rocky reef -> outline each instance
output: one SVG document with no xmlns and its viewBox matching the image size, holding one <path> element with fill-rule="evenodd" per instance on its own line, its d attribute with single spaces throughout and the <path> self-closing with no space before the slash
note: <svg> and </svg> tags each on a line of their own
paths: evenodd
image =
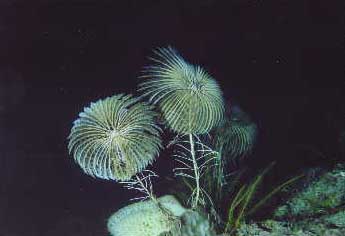
<svg viewBox="0 0 345 236">
<path fill-rule="evenodd" d="M 249 224 L 244 224 L 238 231 L 238 236 L 249 236 L 253 235 L 260 236 L 280 236 L 284 235 L 293 236 L 340 236 L 345 235 L 345 165 L 337 165 L 334 169 L 322 175 L 309 184 L 306 188 L 295 195 L 295 196 L 275 210 L 273 219 Z"/>
</svg>

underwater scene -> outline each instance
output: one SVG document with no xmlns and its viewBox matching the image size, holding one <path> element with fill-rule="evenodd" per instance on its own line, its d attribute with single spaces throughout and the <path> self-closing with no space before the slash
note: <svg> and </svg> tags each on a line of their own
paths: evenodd
<svg viewBox="0 0 345 236">
<path fill-rule="evenodd" d="M 343 17 L 343 8 L 339 3 L 324 1 L 178 0 L 174 1 L 144 0 L 117 1 L 113 0 L 2 0 L 0 4 L 0 178 L 0 236 L 307 236 L 345 236 L 345 95 Z"/>
</svg>

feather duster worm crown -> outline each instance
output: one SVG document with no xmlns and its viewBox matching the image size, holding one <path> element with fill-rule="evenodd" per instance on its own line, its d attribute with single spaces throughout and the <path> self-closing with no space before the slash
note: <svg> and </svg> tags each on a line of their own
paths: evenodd
<svg viewBox="0 0 345 236">
<path fill-rule="evenodd" d="M 155 125 L 154 120 L 156 113 L 152 111 L 152 107 L 129 95 L 120 94 L 96 102 L 87 107 L 79 114 L 79 118 L 74 122 L 69 137 L 68 150 L 72 153 L 75 160 L 80 166 L 86 174 L 103 179 L 124 180 L 128 180 L 134 175 L 140 172 L 150 164 L 158 154 L 161 146 L 160 129 Z"/>
<path fill-rule="evenodd" d="M 215 148 L 222 153 L 226 160 L 230 160 L 234 161 L 238 158 L 242 158 L 246 156 L 251 153 L 255 144 L 256 139 L 258 131 L 257 130 L 257 125 L 250 119 L 249 115 L 244 112 L 241 108 L 236 105 L 234 105 L 231 112 L 230 117 L 224 120 L 219 126 L 215 128 L 215 141 L 214 139 Z"/>
<path fill-rule="evenodd" d="M 160 48 L 154 51 L 158 58 L 151 58 L 156 64 L 146 68 L 142 77 L 149 78 L 139 85 L 139 91 L 144 92 L 143 96 L 149 96 L 151 101 L 158 106 L 168 127 L 177 133 L 186 134 L 194 133 L 195 134 L 201 134 L 206 133 L 222 120 L 224 111 L 222 93 L 216 81 L 204 70 L 199 66 L 192 65 L 187 62 L 173 49 L 169 47 L 167 48 Z"/>
</svg>

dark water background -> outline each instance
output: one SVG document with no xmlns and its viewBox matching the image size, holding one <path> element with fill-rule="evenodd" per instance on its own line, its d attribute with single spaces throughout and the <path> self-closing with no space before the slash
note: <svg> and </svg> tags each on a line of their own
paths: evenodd
<svg viewBox="0 0 345 236">
<path fill-rule="evenodd" d="M 154 47 L 172 45 L 190 62 L 200 64 L 218 80 L 228 101 L 239 104 L 259 126 L 259 140 L 254 154 L 247 164 L 253 169 L 263 168 L 272 160 L 277 160 L 277 166 L 272 172 L 269 184 L 309 167 L 328 166 L 340 158 L 337 142 L 340 130 L 345 127 L 345 108 L 343 44 L 343 6 L 335 1 L 262 1 L 240 0 L 218 1 L 209 0 L 171 1 L 95 1 L 64 1 L 60 0 L 6 1 L 2 0 L 0 6 L 0 236 L 106 235 L 105 225 L 106 219 L 113 211 L 124 205 L 133 194 L 115 183 L 94 179 L 85 175 L 67 153 L 66 140 L 73 122 L 81 110 L 91 102 L 118 93 L 134 93 L 142 67 L 148 63 L 147 57 Z M 168 170 L 169 156 L 163 154 L 156 164 L 157 171 L 163 173 Z M 321 151 L 325 157 L 314 155 L 310 149 Z M 164 187 L 159 187 L 158 192 L 164 192 Z"/>
</svg>

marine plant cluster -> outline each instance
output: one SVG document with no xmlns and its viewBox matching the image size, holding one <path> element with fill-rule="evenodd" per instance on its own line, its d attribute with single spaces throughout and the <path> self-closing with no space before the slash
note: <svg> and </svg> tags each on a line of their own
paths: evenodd
<svg viewBox="0 0 345 236">
<path fill-rule="evenodd" d="M 113 236 L 161 236 L 165 235 L 176 236 L 200 236 L 229 235 L 234 234 L 246 217 L 251 214 L 275 193 L 300 177 L 289 180 L 276 188 L 260 201 L 253 205 L 253 197 L 265 174 L 271 167 L 265 169 L 249 182 L 234 189 L 240 175 L 236 165 L 253 151 L 258 129 L 246 113 L 237 106 L 226 105 L 219 83 L 201 66 L 189 63 L 172 47 L 154 49 L 154 54 L 151 58 L 151 65 L 145 67 L 141 76 L 142 81 L 138 86 L 137 95 L 127 94 L 117 94 L 92 103 L 82 111 L 74 122 L 69 136 L 68 150 L 75 161 L 86 174 L 98 178 L 115 181 L 127 188 L 137 190 L 141 195 L 133 200 L 137 201 L 115 212 L 108 220 L 108 231 Z M 175 166 L 172 171 L 181 190 L 174 195 L 156 196 L 153 178 L 158 177 L 150 167 L 163 150 L 168 148 L 173 149 L 173 158 Z M 172 134 L 172 140 L 162 140 L 163 133 Z"/>
</svg>

